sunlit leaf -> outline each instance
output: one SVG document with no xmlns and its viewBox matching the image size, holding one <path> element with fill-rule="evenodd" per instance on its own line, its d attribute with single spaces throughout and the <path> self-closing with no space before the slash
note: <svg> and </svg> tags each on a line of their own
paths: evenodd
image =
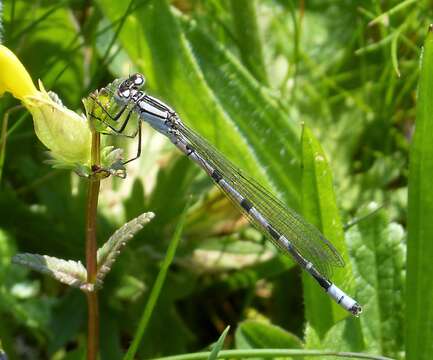
<svg viewBox="0 0 433 360">
<path fill-rule="evenodd" d="M 13 262 L 15 263 L 50 276 L 61 282 L 74 287 L 80 288 L 86 285 L 87 272 L 82 263 L 70 260 L 65 260 L 45 255 L 23 253 L 25 254 L 18 254 L 13 257 Z"/>
<path fill-rule="evenodd" d="M 154 213 L 148 212 L 150 213 L 145 213 L 130 221 L 117 230 L 99 250 L 98 248 L 97 257 L 98 270 L 97 273 L 97 285 L 101 286 L 104 279 L 110 270 L 117 257 L 120 253 L 122 249 L 126 244 L 136 233 L 142 229 L 144 225 L 151 221 L 154 217 Z"/>
</svg>

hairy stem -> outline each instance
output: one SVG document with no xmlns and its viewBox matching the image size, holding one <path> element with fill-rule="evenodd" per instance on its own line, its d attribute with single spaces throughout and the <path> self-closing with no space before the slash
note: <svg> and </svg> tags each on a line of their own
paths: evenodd
<svg viewBox="0 0 433 360">
<path fill-rule="evenodd" d="M 95 284 L 97 273 L 97 241 L 96 237 L 97 215 L 97 209 L 100 185 L 100 179 L 96 176 L 90 178 L 88 190 L 86 220 L 86 256 L 87 282 L 91 284 Z M 99 347 L 99 319 L 98 298 L 96 290 L 87 293 L 88 311 L 88 330 L 87 353 L 87 360 L 96 360 Z M 98 168 L 100 164 L 100 134 L 96 132 L 92 132 L 92 147 L 91 151 L 92 163 L 92 167 Z"/>
</svg>

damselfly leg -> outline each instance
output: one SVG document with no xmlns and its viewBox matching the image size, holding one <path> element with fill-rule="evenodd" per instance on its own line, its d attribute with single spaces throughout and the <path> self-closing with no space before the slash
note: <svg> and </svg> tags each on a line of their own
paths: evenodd
<svg viewBox="0 0 433 360">
<path fill-rule="evenodd" d="M 140 121 L 138 122 L 138 126 L 137 133 L 136 131 L 134 138 L 137 134 L 138 131 L 138 144 L 136 156 L 122 163 L 124 165 L 135 160 L 139 158 L 141 154 L 141 149 L 142 131 L 142 122 Z"/>
<path fill-rule="evenodd" d="M 96 116 L 93 112 L 89 114 L 93 118 L 101 122 L 112 130 L 115 134 L 103 132 L 100 132 L 105 135 L 118 135 L 130 138 L 134 138 L 137 136 L 138 128 L 132 135 L 128 134 L 122 134 L 128 124 L 131 117 L 132 111 L 130 110 L 126 116 L 119 129 L 117 129 L 105 120 L 104 118 Z M 98 105 L 106 116 L 112 121 L 117 122 L 121 117 L 124 113 L 128 106 L 129 105 L 124 105 L 116 115 L 112 115 L 107 111 L 105 107 L 97 98 L 92 96 L 94 103 Z"/>
</svg>

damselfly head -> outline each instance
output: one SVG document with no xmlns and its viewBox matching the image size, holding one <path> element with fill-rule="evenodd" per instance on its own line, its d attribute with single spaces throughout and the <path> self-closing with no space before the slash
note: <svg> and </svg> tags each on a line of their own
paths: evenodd
<svg viewBox="0 0 433 360">
<path fill-rule="evenodd" d="M 143 75 L 142 75 L 138 73 L 131 75 L 120 84 L 118 88 L 118 94 L 120 98 L 128 99 L 138 92 L 139 89 L 145 84 L 145 80 Z"/>
<path fill-rule="evenodd" d="M 135 87 L 140 88 L 145 84 L 145 80 L 143 75 L 139 73 L 138 73 L 131 75 L 129 79 L 135 86 Z"/>
</svg>

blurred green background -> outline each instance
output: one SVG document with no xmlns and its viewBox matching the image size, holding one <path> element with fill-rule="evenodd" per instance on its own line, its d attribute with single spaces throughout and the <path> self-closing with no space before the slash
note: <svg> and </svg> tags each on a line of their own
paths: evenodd
<svg viewBox="0 0 433 360">
<path fill-rule="evenodd" d="M 432 359 L 433 312 L 431 290 L 416 308 L 431 309 L 419 318 L 405 314 L 405 296 L 409 145 L 414 131 L 419 60 L 433 12 L 432 1 L 270 0 L 152 0 L 118 1 L 114 0 L 6 1 L 2 4 L 1 41 L 18 55 L 35 81 L 41 78 L 46 88 L 55 91 L 69 108 L 82 112 L 81 99 L 116 78 L 138 71 L 146 75 L 148 92 L 170 104 L 185 122 L 198 131 L 233 162 L 278 194 L 281 199 L 324 231 L 345 257 L 346 269 L 336 271 L 334 280 L 364 305 L 364 312 L 358 320 L 339 313 L 301 273 L 299 268 L 264 241 L 263 236 L 250 227 L 233 206 L 195 165 L 185 158 L 164 138 L 145 125 L 142 157 L 128 166 L 128 179 L 108 179 L 102 183 L 98 234 L 100 245 L 125 222 L 146 211 L 153 211 L 157 217 L 132 240 L 115 264 L 101 293 L 101 359 L 120 359 L 130 343 L 177 222 L 188 197 L 192 195 L 182 239 L 139 352 L 139 359 L 205 350 L 229 324 L 232 328 L 225 345 L 234 349 L 265 348 L 301 348 L 376 353 L 399 359 L 405 358 L 405 328 L 420 329 L 412 359 Z M 36 137 L 30 115 L 23 111 L 11 114 L 0 187 L 0 340 L 10 359 L 81 359 L 85 348 L 86 306 L 84 295 L 51 279 L 11 264 L 10 259 L 16 252 L 31 252 L 77 260 L 84 258 L 84 212 L 87 182 L 69 171 L 57 170 L 44 163 L 48 156 Z M 0 116 L 19 102 L 7 94 L 0 101 Z M 137 142 L 111 138 L 133 155 Z M 317 156 L 326 157 L 328 163 L 317 165 Z M 301 140 L 301 123 L 309 129 Z"/>
</svg>

